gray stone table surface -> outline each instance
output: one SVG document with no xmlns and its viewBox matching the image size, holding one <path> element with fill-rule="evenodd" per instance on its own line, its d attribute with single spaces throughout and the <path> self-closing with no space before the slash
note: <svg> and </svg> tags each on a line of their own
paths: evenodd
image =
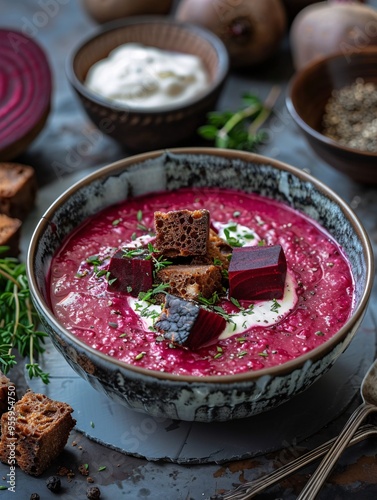
<svg viewBox="0 0 377 500">
<path fill-rule="evenodd" d="M 339 388 L 347 382 L 349 396 L 346 402 L 339 403 L 339 412 L 335 411 L 332 419 L 319 425 L 314 434 L 305 433 L 307 422 L 312 417 L 293 405 L 292 414 L 286 413 L 284 419 L 297 418 L 298 435 L 306 438 L 298 442 L 290 432 L 288 440 L 283 431 L 275 439 L 274 446 L 251 457 L 217 463 L 179 464 L 167 461 L 152 461 L 105 446 L 77 431 L 73 431 L 65 450 L 59 459 L 39 478 L 30 477 L 18 470 L 16 476 L 16 494 L 0 489 L 0 498 L 30 499 L 30 493 L 37 492 L 41 499 L 59 498 L 45 487 L 45 480 L 61 467 L 63 488 L 60 496 L 65 499 L 86 498 L 87 478 L 79 473 L 79 465 L 87 464 L 95 485 L 100 486 L 103 499 L 148 499 L 191 500 L 208 499 L 245 481 L 258 477 L 295 456 L 304 449 L 311 448 L 338 433 L 351 412 L 359 403 L 358 387 L 370 361 L 375 356 L 375 336 L 377 329 L 377 283 L 375 283 L 370 304 L 358 338 L 367 340 L 369 350 L 360 344 L 353 347 L 356 353 L 361 353 L 361 361 L 355 365 L 354 376 L 339 380 Z M 0 0 L 0 26 L 19 30 L 35 38 L 45 50 L 52 68 L 54 84 L 52 108 L 47 124 L 41 134 L 17 161 L 32 165 L 36 170 L 40 190 L 35 215 L 44 210 L 53 199 L 77 178 L 127 155 L 117 144 L 97 131 L 88 120 L 67 82 L 64 68 L 67 55 L 80 38 L 95 28 L 95 24 L 86 14 L 79 0 Z M 269 140 L 258 152 L 304 169 L 327 184 L 352 206 L 368 232 L 376 255 L 377 245 L 377 186 L 357 184 L 321 161 L 309 148 L 297 130 L 285 107 L 284 98 L 289 78 L 294 74 L 287 40 L 277 55 L 261 66 L 230 74 L 218 105 L 218 109 L 236 109 L 240 103 L 240 96 L 247 91 L 266 97 L 272 85 L 279 84 L 282 91 L 275 108 L 276 115 L 269 123 Z M 320 495 L 320 499 L 375 499 L 377 495 L 377 439 L 370 438 L 345 452 Z M 295 499 L 314 467 L 310 467 L 259 496 L 264 499 Z M 139 425 L 133 424 L 130 437 L 143 443 L 149 438 L 150 429 L 140 416 Z M 32 213 L 30 220 L 26 221 L 22 246 L 24 256 L 35 220 Z M 26 387 L 21 363 L 13 375 L 20 387 Z M 0 463 L 0 486 L 6 484 L 8 466 Z M 221 447 L 230 437 L 222 435 L 223 427 L 217 436 Z M 185 145 L 204 145 L 197 137 Z M 245 425 L 245 437 L 249 434 L 246 424 L 240 421 L 239 426 Z M 335 376 L 341 378 L 342 370 L 338 368 Z M 192 444 L 190 454 L 196 454 Z"/>
</svg>

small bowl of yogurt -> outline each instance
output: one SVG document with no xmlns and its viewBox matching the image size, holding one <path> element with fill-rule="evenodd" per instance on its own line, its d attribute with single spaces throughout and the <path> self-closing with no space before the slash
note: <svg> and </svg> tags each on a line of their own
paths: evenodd
<svg viewBox="0 0 377 500">
<path fill-rule="evenodd" d="M 220 39 L 205 29 L 181 23 L 168 18 L 142 16 L 107 24 L 79 44 L 73 51 L 67 62 L 67 75 L 70 83 L 78 95 L 85 110 L 92 121 L 102 132 L 112 137 L 130 151 L 146 151 L 152 149 L 169 147 L 182 143 L 192 137 L 203 122 L 208 111 L 214 109 L 227 75 L 229 66 L 227 51 Z"/>
</svg>

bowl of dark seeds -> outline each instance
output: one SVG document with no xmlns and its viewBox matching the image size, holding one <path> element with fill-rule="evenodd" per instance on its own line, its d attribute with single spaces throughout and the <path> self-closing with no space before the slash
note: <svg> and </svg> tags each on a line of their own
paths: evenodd
<svg viewBox="0 0 377 500">
<path fill-rule="evenodd" d="M 308 65 L 294 75 L 290 83 L 286 101 L 289 112 L 317 155 L 333 167 L 359 182 L 366 183 L 377 183 L 377 47 L 371 47 L 352 53 L 340 53 L 328 56 Z"/>
</svg>

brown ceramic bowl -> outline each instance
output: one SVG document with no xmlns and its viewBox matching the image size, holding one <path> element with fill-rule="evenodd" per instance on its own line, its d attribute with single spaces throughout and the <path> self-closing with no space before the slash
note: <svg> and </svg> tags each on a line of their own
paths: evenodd
<svg viewBox="0 0 377 500">
<path fill-rule="evenodd" d="M 289 111 L 298 126 L 304 134 L 309 144 L 313 148 L 314 152 L 330 165 L 356 181 L 366 183 L 377 183 L 377 153 L 363 151 L 340 145 L 339 143 L 322 134 L 322 119 L 325 107 L 333 89 L 339 89 L 353 83 L 358 77 L 362 77 L 364 81 L 377 83 L 377 48 L 368 48 L 356 53 L 348 54 L 340 53 L 328 56 L 308 65 L 294 75 L 289 85 L 286 103 Z"/>
<path fill-rule="evenodd" d="M 129 150 L 138 152 L 167 147 L 180 143 L 192 136 L 205 119 L 206 113 L 214 109 L 227 75 L 229 63 L 227 52 L 224 45 L 215 35 L 204 29 L 178 22 L 166 17 L 146 17 L 142 16 L 125 19 L 104 25 L 101 29 L 81 43 L 73 52 L 67 62 L 67 77 L 80 98 L 85 110 L 91 119 L 103 133 L 108 134 Z M 190 101 L 183 104 L 165 106 L 148 110 L 114 103 L 87 89 L 84 82 L 89 69 L 96 62 L 107 57 L 110 52 L 120 45 L 129 42 L 137 43 L 165 50 L 193 54 L 201 58 L 210 76 L 210 83 L 207 90 Z"/>
</svg>

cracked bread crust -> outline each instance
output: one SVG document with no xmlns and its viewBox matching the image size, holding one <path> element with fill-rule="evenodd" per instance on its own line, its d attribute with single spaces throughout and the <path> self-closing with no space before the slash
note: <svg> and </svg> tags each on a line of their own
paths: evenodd
<svg viewBox="0 0 377 500">
<path fill-rule="evenodd" d="M 159 211 L 154 212 L 154 217 L 156 236 L 155 245 L 161 253 L 169 257 L 203 255 L 207 254 L 209 231 L 210 217 L 209 210 L 180 210 L 163 213 Z"/>
<path fill-rule="evenodd" d="M 34 205 L 37 191 L 37 185 L 35 172 L 33 168 L 27 165 L 16 163 L 0 163 L 0 212 L 9 216 L 23 220 L 28 214 Z"/>
<path fill-rule="evenodd" d="M 228 270 L 230 259 L 232 252 L 232 248 L 227 242 L 217 235 L 217 233 L 211 228 L 209 234 L 208 247 L 207 252 L 205 256 L 200 256 L 194 257 L 191 261 L 192 264 L 212 264 L 216 262 L 216 265 L 218 265 L 224 270 Z"/>
<path fill-rule="evenodd" d="M 6 253 L 7 256 L 17 257 L 19 253 L 20 235 L 22 222 L 18 219 L 12 218 L 5 214 L 0 214 L 0 246 L 6 246 L 10 248 Z"/>
<path fill-rule="evenodd" d="M 169 287 L 166 291 L 171 294 L 189 300 L 197 300 L 201 296 L 208 299 L 216 292 L 222 293 L 222 276 L 220 268 L 214 265 L 170 265 L 157 273 L 157 279 L 163 283 L 169 284 Z"/>
<path fill-rule="evenodd" d="M 71 415 L 73 409 L 68 404 L 52 400 L 45 395 L 28 392 L 14 405 L 13 412 L 3 413 L 1 420 L 0 460 L 9 464 L 12 447 L 15 451 L 15 458 L 18 466 L 26 473 L 37 476 L 43 473 L 51 463 L 62 451 L 66 444 L 70 433 L 76 422 Z"/>
</svg>

